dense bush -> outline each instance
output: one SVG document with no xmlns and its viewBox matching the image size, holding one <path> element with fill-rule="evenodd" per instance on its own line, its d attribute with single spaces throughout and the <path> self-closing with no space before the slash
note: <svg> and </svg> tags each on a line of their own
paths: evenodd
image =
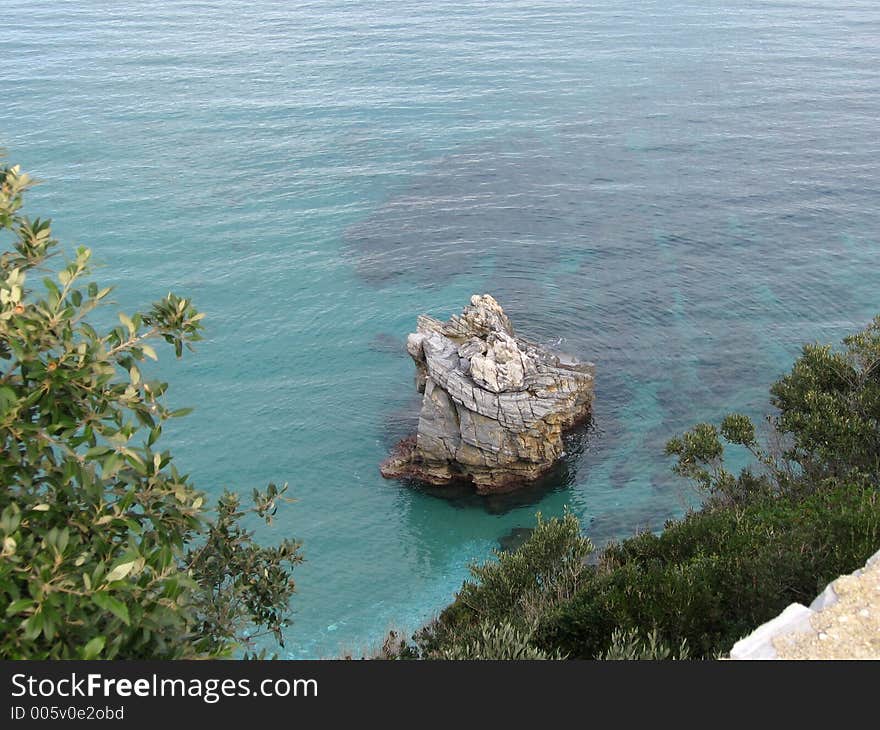
<svg viewBox="0 0 880 730">
<path fill-rule="evenodd" d="M 606 547 L 596 567 L 583 563 L 585 540 L 576 532 L 576 519 L 541 521 L 532 538 L 513 554 L 499 553 L 498 560 L 474 569 L 475 578 L 488 573 L 489 581 L 467 582 L 453 604 L 415 636 L 415 647 L 407 647 L 406 656 L 449 658 L 479 655 L 490 627 L 508 626 L 526 638 L 520 645 L 552 655 L 574 658 L 710 658 L 727 652 L 735 641 L 782 611 L 791 602 L 809 603 L 828 582 L 862 564 L 880 545 L 880 495 L 873 486 L 852 484 L 819 488 L 807 496 L 761 495 L 746 506 L 723 506 L 692 513 L 681 520 L 669 523 L 661 534 L 644 533 Z M 563 581 L 565 589 L 546 589 L 528 576 L 536 554 L 541 554 L 544 572 L 557 559 L 575 579 Z M 577 554 L 578 567 L 569 559 Z"/>
<path fill-rule="evenodd" d="M 608 649 L 614 629 L 656 630 L 664 644 L 677 647 L 685 640 L 693 656 L 709 657 L 728 650 L 738 639 L 777 614 L 792 602 L 810 603 L 828 582 L 862 564 L 880 545 L 880 496 L 873 486 L 845 485 L 816 491 L 803 499 L 791 497 L 764 497 L 744 508 L 720 508 L 691 514 L 657 535 L 646 533 L 606 548 L 596 573 L 569 602 L 550 608 L 538 631 L 537 646 L 562 651 L 574 657 L 595 658 Z"/>
<path fill-rule="evenodd" d="M 545 520 L 538 513 L 536 527 L 529 539 L 515 552 L 496 551 L 496 560 L 470 567 L 474 580 L 464 583 L 455 601 L 435 620 L 415 636 L 416 648 L 407 647 L 406 655 L 416 654 L 428 658 L 445 658 L 473 653 L 486 644 L 488 628 L 508 625 L 529 643 L 536 627 L 548 606 L 567 600 L 574 596 L 592 569 L 585 561 L 593 548 L 589 540 L 582 536 L 577 518 L 572 515 Z M 547 654 L 554 654 L 552 648 Z"/>
<path fill-rule="evenodd" d="M 657 630 L 653 629 L 644 636 L 637 629 L 631 628 L 626 630 L 616 629 L 611 635 L 609 648 L 598 657 L 603 660 L 685 660 L 689 658 L 689 650 L 685 639 L 675 650 L 664 644 Z"/>
<path fill-rule="evenodd" d="M 173 658 L 224 655 L 267 631 L 280 640 L 294 586 L 289 569 L 300 560 L 298 544 L 290 540 L 270 548 L 259 546 L 239 523 L 244 515 L 234 494 L 222 496 L 217 517 L 210 520 L 204 496 L 174 467 L 170 453 L 158 446 L 164 422 L 186 412 L 169 410 L 164 400 L 168 384 L 149 378 L 145 362 L 158 358 L 151 342 L 168 342 L 178 356 L 200 338 L 202 316 L 189 301 L 171 294 L 144 312 L 118 315 L 119 325 L 100 332 L 91 314 L 107 302 L 110 289 L 88 282 L 90 251 L 80 247 L 71 261 L 52 266 L 56 245 L 48 221 L 24 217 L 21 210 L 30 179 L 15 166 L 0 168 L 0 242 L 9 247 L 0 256 L 0 528 L 0 658 Z M 254 512 L 269 520 L 284 492 L 271 484 L 265 492 L 255 492 Z"/>
<path fill-rule="evenodd" d="M 783 458 L 798 465 L 802 474 L 814 483 L 828 477 L 844 478 L 857 474 L 868 474 L 876 479 L 880 473 L 880 315 L 864 329 L 844 339 L 842 350 L 837 351 L 826 345 L 813 344 L 807 345 L 789 373 L 771 387 L 772 403 L 780 412 L 774 423 L 775 430 L 789 438 Z"/>
<path fill-rule="evenodd" d="M 523 631 L 506 621 L 496 625 L 487 621 L 480 626 L 475 638 L 468 642 L 460 641 L 441 651 L 436 658 L 447 660 L 559 660 L 567 657 L 556 651 L 547 652 L 535 647 L 533 641 L 533 631 Z"/>
<path fill-rule="evenodd" d="M 744 415 L 730 414 L 723 420 L 720 429 L 711 424 L 699 424 L 679 438 L 672 438 L 667 445 L 667 453 L 678 458 L 673 470 L 690 479 L 708 495 L 710 504 L 742 504 L 757 496 L 769 493 L 802 495 L 823 487 L 829 479 L 859 481 L 866 478 L 876 484 L 880 478 L 880 319 L 879 315 L 863 330 L 843 339 L 843 349 L 835 350 L 829 345 L 807 344 L 788 374 L 772 385 L 770 401 L 777 411 L 768 420 L 770 430 L 766 445 L 759 442 L 754 424 Z M 754 456 L 755 463 L 736 476 L 724 468 L 724 446 L 722 440 L 746 449 Z"/>
</svg>

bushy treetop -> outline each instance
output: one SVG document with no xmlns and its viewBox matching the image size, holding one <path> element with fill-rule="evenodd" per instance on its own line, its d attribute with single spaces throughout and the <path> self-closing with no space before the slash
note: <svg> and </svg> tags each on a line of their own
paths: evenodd
<svg viewBox="0 0 880 730">
<path fill-rule="evenodd" d="M 25 193 L 34 181 L 17 166 L 2 166 L 0 172 L 0 424 L 0 658 L 176 658 L 227 654 L 268 630 L 280 641 L 294 587 L 289 568 L 301 560 L 298 543 L 287 539 L 274 548 L 259 547 L 238 522 L 244 515 L 236 495 L 228 491 L 220 500 L 217 517 L 209 519 L 205 497 L 173 464 L 170 452 L 159 445 L 164 423 L 189 411 L 168 409 L 165 396 L 168 385 L 145 375 L 144 363 L 158 358 L 154 343 L 170 345 L 178 358 L 201 338 L 203 316 L 189 300 L 171 293 L 144 312 L 118 313 L 118 325 L 100 331 L 89 316 L 108 303 L 111 289 L 90 280 L 90 250 L 79 247 L 71 259 L 58 264 L 58 246 L 47 220 L 27 218 L 22 211 Z M 269 521 L 286 487 L 271 486 L 264 492 L 254 491 L 254 511 Z"/>
</svg>

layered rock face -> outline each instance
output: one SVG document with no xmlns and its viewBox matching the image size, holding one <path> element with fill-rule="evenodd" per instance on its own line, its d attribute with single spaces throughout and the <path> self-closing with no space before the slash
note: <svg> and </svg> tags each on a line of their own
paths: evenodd
<svg viewBox="0 0 880 730">
<path fill-rule="evenodd" d="M 417 331 L 409 335 L 406 348 L 416 364 L 416 384 L 423 397 L 417 434 L 401 442 L 393 455 L 380 466 L 382 475 L 391 478 L 413 478 L 440 486 L 458 480 L 471 480 L 479 493 L 506 491 L 541 476 L 563 453 L 562 432 L 590 415 L 593 395 L 593 366 L 516 336 L 512 324 L 494 297 L 474 295 L 461 314 L 445 322 L 423 315 L 418 318 Z"/>
</svg>

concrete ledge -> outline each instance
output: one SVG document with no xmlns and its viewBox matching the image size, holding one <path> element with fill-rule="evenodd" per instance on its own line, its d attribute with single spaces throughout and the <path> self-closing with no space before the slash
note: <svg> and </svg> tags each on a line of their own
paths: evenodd
<svg viewBox="0 0 880 730">
<path fill-rule="evenodd" d="M 810 609 L 798 603 L 790 604 L 778 617 L 762 625 L 748 636 L 742 639 L 735 644 L 730 653 L 730 658 L 742 660 L 751 659 L 777 659 L 777 652 L 773 644 L 773 639 L 780 636 L 812 631 L 810 620 L 813 613 Z"/>
<path fill-rule="evenodd" d="M 762 659 L 779 659 L 782 651 L 782 658 L 818 658 L 826 653 L 807 648 L 814 639 L 825 641 L 833 637 L 825 625 L 834 617 L 836 621 L 854 628 L 858 621 L 862 620 L 863 629 L 847 638 L 848 643 L 837 650 L 864 658 L 880 658 L 880 654 L 873 656 L 873 647 L 877 640 L 870 636 L 865 635 L 864 631 L 877 632 L 865 623 L 875 612 L 880 616 L 880 582 L 875 586 L 863 586 L 861 591 L 852 589 L 854 584 L 870 579 L 880 568 L 880 550 L 866 562 L 864 567 L 827 585 L 808 607 L 795 603 L 788 606 L 782 614 L 762 625 L 734 645 L 730 653 L 730 659 L 739 660 Z M 858 595 L 861 602 L 851 607 L 842 602 L 844 595 L 849 602 L 853 595 Z M 849 615 L 855 611 L 857 615 Z"/>
</svg>

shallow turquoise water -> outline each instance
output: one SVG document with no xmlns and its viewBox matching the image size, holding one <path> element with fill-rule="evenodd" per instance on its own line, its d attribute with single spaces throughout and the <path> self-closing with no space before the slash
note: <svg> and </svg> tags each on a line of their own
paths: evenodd
<svg viewBox="0 0 880 730">
<path fill-rule="evenodd" d="M 568 504 L 597 544 L 640 528 L 656 529 L 693 501 L 669 471 L 662 444 L 690 424 L 735 409 L 764 414 L 767 388 L 809 339 L 837 340 L 879 311 L 880 10 L 874 0 L 677 0 L 562 2 L 270 2 L 266 0 L 166 3 L 6 0 L 0 46 L 0 145 L 45 183 L 31 197 L 31 212 L 54 217 L 62 241 L 92 246 L 122 308 L 131 309 L 174 290 L 191 295 L 207 315 L 208 338 L 194 358 L 161 363 L 175 402 L 197 410 L 167 436 L 179 463 L 208 492 L 289 480 L 298 502 L 282 511 L 273 532 L 303 538 L 308 561 L 299 571 L 295 615 L 284 656 L 318 657 L 367 648 L 393 626 L 414 628 L 449 601 L 473 559 L 484 559 L 510 529 L 532 525 L 535 511 L 558 515 Z M 546 483 L 510 498 L 441 497 L 380 479 L 376 465 L 411 425 L 417 403 L 402 342 L 421 311 L 447 318 L 475 292 L 494 293 L 522 332 L 590 358 L 598 365 L 595 429 L 572 440 L 569 459 Z"/>
</svg>

